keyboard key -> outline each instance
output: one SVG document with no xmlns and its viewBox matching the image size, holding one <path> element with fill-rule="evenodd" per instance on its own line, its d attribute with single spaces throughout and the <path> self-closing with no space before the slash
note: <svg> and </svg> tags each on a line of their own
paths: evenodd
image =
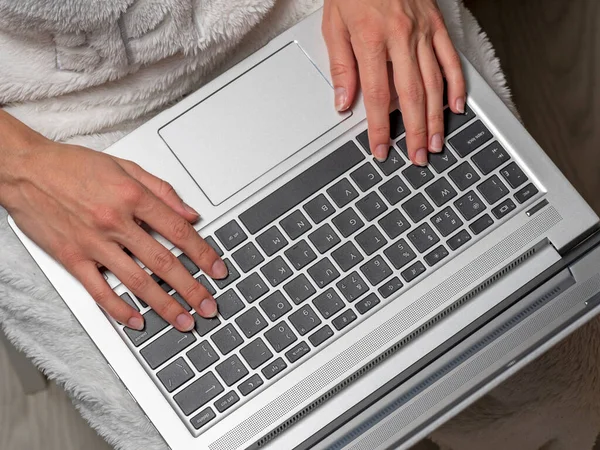
<svg viewBox="0 0 600 450">
<path fill-rule="evenodd" d="M 383 162 L 375 161 L 376 164 L 383 173 L 387 176 L 391 175 L 394 172 L 405 165 L 405 161 L 404 160 L 393 147 L 390 147 L 389 153 L 387 159 Z"/>
<path fill-rule="evenodd" d="M 310 246 L 303 239 L 289 249 L 284 252 L 286 256 L 292 265 L 296 270 L 300 270 L 310 263 L 315 260 L 317 256 Z"/>
<path fill-rule="evenodd" d="M 244 302 L 240 299 L 236 292 L 230 289 L 225 292 L 219 296 L 215 298 L 216 302 L 217 302 L 219 314 L 226 320 L 230 318 L 246 307 L 245 306 Z"/>
<path fill-rule="evenodd" d="M 168 365 L 163 369 L 157 373 L 157 376 L 167 391 L 172 392 L 194 377 L 194 373 L 184 359 L 180 357 Z"/>
<path fill-rule="evenodd" d="M 237 355 L 233 355 L 224 361 L 218 365 L 217 365 L 215 369 L 220 376 L 227 385 L 227 386 L 231 386 L 236 383 L 243 378 L 249 373 L 247 369 Z"/>
<path fill-rule="evenodd" d="M 374 292 L 368 295 L 368 296 L 356 303 L 355 307 L 360 314 L 365 314 L 381 302 Z"/>
<path fill-rule="evenodd" d="M 259 387 L 264 384 L 259 374 L 256 374 L 251 377 L 238 385 L 238 389 L 243 396 L 247 396 L 252 392 Z"/>
<path fill-rule="evenodd" d="M 411 266 L 407 269 L 402 272 L 401 275 L 405 280 L 406 282 L 410 282 L 412 281 L 423 273 L 424 273 L 426 269 L 424 265 L 420 262 L 416 262 Z"/>
<path fill-rule="evenodd" d="M 433 250 L 427 255 L 423 258 L 430 267 L 431 267 L 438 263 L 438 262 L 442 260 L 449 255 L 447 250 L 442 244 Z"/>
<path fill-rule="evenodd" d="M 456 250 L 466 243 L 471 240 L 471 237 L 467 230 L 461 230 L 461 231 L 452 237 L 447 241 L 448 246 L 453 250 Z"/>
<path fill-rule="evenodd" d="M 221 413 L 222 413 L 228 409 L 240 400 L 239 397 L 235 391 L 230 391 L 214 403 L 215 408 Z"/>
<path fill-rule="evenodd" d="M 324 258 L 308 269 L 308 273 L 319 288 L 323 288 L 340 276 L 338 270 L 336 269 L 328 258 Z"/>
<path fill-rule="evenodd" d="M 203 285 L 206 289 L 211 295 L 215 295 L 216 291 L 205 275 L 201 275 L 201 276 L 197 278 L 198 282 Z"/>
<path fill-rule="evenodd" d="M 356 271 L 355 271 L 337 283 L 337 287 L 348 302 L 353 302 L 369 290 L 368 286 Z"/>
<path fill-rule="evenodd" d="M 143 313 L 144 321 L 144 329 L 140 331 L 125 327 L 123 330 L 127 335 L 135 347 L 138 347 L 153 337 L 168 326 L 168 323 L 161 318 L 154 310 L 151 310 L 144 314 Z"/>
<path fill-rule="evenodd" d="M 501 170 L 500 172 L 502 175 L 513 189 L 516 189 L 528 180 L 527 176 L 523 172 L 519 166 L 514 162 L 512 162 Z"/>
<path fill-rule="evenodd" d="M 323 327 L 318 330 L 309 337 L 309 340 L 313 346 L 317 347 L 327 340 L 332 337 L 334 333 L 332 329 L 328 325 L 324 325 Z"/>
<path fill-rule="evenodd" d="M 192 276 L 198 273 L 200 269 L 199 268 L 188 256 L 182 253 L 177 257 L 180 262 L 184 267 Z"/>
<path fill-rule="evenodd" d="M 335 226 L 344 237 L 348 237 L 352 234 L 357 231 L 364 226 L 364 223 L 352 208 L 348 208 L 343 212 L 333 219 L 332 221 Z"/>
<path fill-rule="evenodd" d="M 262 297 L 264 295 L 269 291 L 268 285 L 262 279 L 259 274 L 255 272 L 247 277 L 239 283 L 238 282 L 237 286 L 240 292 L 249 304 Z"/>
<path fill-rule="evenodd" d="M 444 111 L 444 128 L 446 136 L 452 133 L 475 117 L 474 113 L 467 105 L 465 108 L 465 114 L 454 114 L 448 107 Z"/>
<path fill-rule="evenodd" d="M 390 113 L 389 118 L 390 116 L 390 137 L 393 141 L 395 139 L 405 132 L 405 128 L 401 112 L 397 109 Z"/>
<path fill-rule="evenodd" d="M 357 264 L 361 262 L 364 258 L 352 242 L 348 242 L 330 254 L 338 264 L 343 271 L 346 272 Z"/>
<path fill-rule="evenodd" d="M 432 217 L 431 220 L 432 223 L 437 229 L 443 237 L 448 236 L 462 226 L 463 222 L 454 211 L 450 206 L 449 206 Z"/>
<path fill-rule="evenodd" d="M 196 368 L 198 372 L 202 372 L 220 359 L 217 353 L 213 348 L 208 341 L 204 341 L 199 344 L 186 353 L 186 354 L 191 362 Z"/>
<path fill-rule="evenodd" d="M 274 259 L 266 264 L 260 269 L 263 274 L 272 286 L 274 287 L 281 283 L 287 279 L 292 275 L 292 271 L 280 255 Z"/>
<path fill-rule="evenodd" d="M 306 232 L 312 228 L 312 226 L 301 211 L 297 210 L 290 215 L 283 219 L 280 223 L 281 226 L 290 239 L 293 240 L 299 237 Z"/>
<path fill-rule="evenodd" d="M 491 133 L 483 123 L 479 119 L 450 139 L 449 141 L 451 145 L 461 157 L 465 157 L 482 145 L 489 141 L 493 137 Z"/>
<path fill-rule="evenodd" d="M 376 192 L 370 192 L 367 196 L 356 202 L 356 207 L 367 221 L 371 221 L 386 211 L 387 207 L 383 201 Z"/>
<path fill-rule="evenodd" d="M 294 363 L 310 352 L 310 348 L 305 342 L 301 342 L 284 354 L 290 363 Z"/>
<path fill-rule="evenodd" d="M 182 351 L 196 341 L 196 339 L 192 333 L 183 333 L 173 328 L 159 337 L 139 352 L 152 369 L 155 369 Z"/>
<path fill-rule="evenodd" d="M 289 317 L 290 322 L 302 337 L 306 334 L 311 331 L 321 323 L 321 321 L 315 312 L 310 305 L 305 305 L 297 311 L 293 313 Z"/>
<path fill-rule="evenodd" d="M 508 198 L 502 202 L 492 210 L 492 212 L 497 219 L 500 219 L 504 217 L 516 208 L 516 206 L 514 202 L 509 198 Z"/>
<path fill-rule="evenodd" d="M 503 197 L 508 194 L 509 190 L 495 174 L 488 179 L 482 183 L 477 187 L 478 190 L 489 204 L 492 205 L 498 202 Z"/>
<path fill-rule="evenodd" d="M 248 272 L 264 261 L 264 257 L 260 253 L 254 244 L 251 241 L 232 254 L 233 258 L 239 266 L 243 272 L 247 273 Z"/>
<path fill-rule="evenodd" d="M 457 161 L 456 157 L 452 153 L 445 145 L 441 153 L 429 153 L 429 163 L 432 168 L 439 174 L 443 173 L 446 170 L 454 165 Z"/>
<path fill-rule="evenodd" d="M 209 407 L 203 410 L 198 414 L 191 419 L 190 421 L 193 427 L 197 430 L 204 426 L 217 416 L 216 415 L 213 410 Z"/>
<path fill-rule="evenodd" d="M 378 230 L 376 226 L 372 225 L 360 234 L 356 236 L 355 240 L 367 255 L 370 255 L 374 253 L 386 244 L 387 242 L 382 233 Z"/>
<path fill-rule="evenodd" d="M 262 365 L 274 356 L 261 338 L 258 338 L 253 341 L 241 349 L 240 353 L 249 366 L 253 369 L 255 369 Z"/>
<path fill-rule="evenodd" d="M 531 198 L 535 196 L 538 192 L 538 190 L 533 184 L 529 183 L 529 184 L 516 193 L 515 194 L 515 198 L 520 204 L 524 203 Z"/>
<path fill-rule="evenodd" d="M 260 302 L 260 306 L 269 318 L 273 322 L 277 320 L 291 310 L 291 306 L 280 291 L 276 291 L 264 300 Z"/>
<path fill-rule="evenodd" d="M 214 329 L 220 325 L 221 323 L 218 317 L 210 318 L 206 318 L 202 317 L 197 314 L 192 314 L 195 322 L 195 330 L 201 337 L 207 334 Z"/>
<path fill-rule="evenodd" d="M 369 141 L 368 136 L 368 130 L 365 130 L 356 137 L 356 138 L 368 155 L 370 155 L 371 154 Z"/>
<path fill-rule="evenodd" d="M 329 289 L 317 296 L 313 301 L 314 305 L 325 319 L 327 319 L 334 315 L 342 309 L 345 305 L 343 301 L 335 291 L 331 287 Z"/>
<path fill-rule="evenodd" d="M 341 208 L 345 206 L 353 200 L 359 196 L 357 191 L 346 178 L 344 178 L 335 184 L 326 191 L 331 197 L 338 207 Z"/>
<path fill-rule="evenodd" d="M 175 401 L 185 415 L 189 415 L 200 408 L 223 392 L 223 387 L 213 373 L 209 372 L 194 382 L 189 386 L 174 396 Z"/>
<path fill-rule="evenodd" d="M 335 232 L 329 224 L 325 224 L 309 235 L 309 239 L 321 254 L 324 254 L 339 243 L 340 243 L 340 238 Z"/>
<path fill-rule="evenodd" d="M 211 339 L 216 346 L 223 355 L 226 355 L 243 343 L 243 339 L 242 338 L 232 324 L 226 324 L 225 326 L 216 332 L 211 336 Z"/>
<path fill-rule="evenodd" d="M 390 239 L 395 239 L 411 227 L 408 221 L 402 214 L 399 210 L 393 209 L 390 213 L 381 219 L 378 222 Z"/>
<path fill-rule="evenodd" d="M 130 306 L 137 311 L 140 311 L 139 307 L 137 305 L 129 293 L 125 292 L 119 297 L 124 301 Z"/>
<path fill-rule="evenodd" d="M 493 219 L 487 214 L 486 214 L 471 224 L 469 227 L 474 234 L 476 235 L 480 234 L 494 223 Z"/>
<path fill-rule="evenodd" d="M 455 202 L 453 203 L 463 217 L 468 221 L 469 221 L 485 210 L 486 208 L 485 204 L 482 201 L 473 191 L 470 191 Z"/>
<path fill-rule="evenodd" d="M 357 319 L 356 314 L 350 308 L 341 314 L 331 322 L 338 331 L 344 328 Z"/>
<path fill-rule="evenodd" d="M 427 183 L 434 178 L 433 173 L 426 167 L 412 165 L 402 171 L 403 175 L 408 181 L 414 189 L 418 189 Z"/>
<path fill-rule="evenodd" d="M 279 352 L 283 350 L 288 347 L 297 340 L 296 336 L 289 326 L 285 321 L 282 321 L 270 329 L 271 330 L 266 331 L 264 335 L 276 352 Z"/>
<path fill-rule="evenodd" d="M 316 290 L 315 289 L 305 275 L 301 274 L 285 285 L 284 289 L 293 302 L 297 305 L 303 302 L 314 294 L 315 294 Z"/>
<path fill-rule="evenodd" d="M 407 159 L 409 159 L 408 154 L 408 152 L 406 144 L 406 138 L 404 138 L 397 142 L 397 146 L 402 153 L 404 154 Z"/>
<path fill-rule="evenodd" d="M 480 177 L 469 163 L 465 161 L 453 170 L 448 173 L 450 177 L 460 190 L 465 190 L 475 183 L 480 180 Z"/>
<path fill-rule="evenodd" d="M 489 145 L 472 157 L 472 160 L 484 175 L 487 175 L 510 159 L 510 157 L 503 147 L 496 141 Z"/>
<path fill-rule="evenodd" d="M 238 223 L 234 220 L 232 220 L 215 232 L 215 234 L 219 240 L 227 250 L 231 250 L 239 245 L 247 239 L 247 236 Z"/>
<path fill-rule="evenodd" d="M 398 277 L 394 277 L 389 280 L 382 286 L 378 290 L 379 294 L 385 299 L 389 298 L 392 295 L 403 287 L 403 283 L 399 279 Z"/>
<path fill-rule="evenodd" d="M 318 224 L 335 212 L 333 207 L 322 193 L 315 198 L 303 206 L 305 211 L 313 221 Z"/>
<path fill-rule="evenodd" d="M 386 249 L 384 253 L 391 262 L 396 269 L 400 269 L 411 261 L 416 258 L 416 254 L 405 240 L 406 239 L 401 239 Z"/>
<path fill-rule="evenodd" d="M 395 176 L 388 181 L 380 186 L 379 189 L 382 194 L 388 201 L 392 205 L 394 205 L 406 198 L 410 194 L 410 190 L 404 182 L 399 176 Z"/>
<path fill-rule="evenodd" d="M 238 326 L 247 338 L 250 338 L 268 326 L 267 320 L 262 316 L 256 307 L 252 308 L 235 319 L 235 321 Z"/>
<path fill-rule="evenodd" d="M 223 252 L 222 250 L 216 242 L 213 237 L 209 236 L 208 236 L 204 238 L 205 242 L 209 244 L 215 251 L 219 256 L 223 256 Z"/>
<path fill-rule="evenodd" d="M 285 369 L 287 366 L 282 358 L 279 358 L 274 361 L 266 366 L 266 367 L 262 369 L 263 376 L 268 380 L 272 378 Z"/>
<path fill-rule="evenodd" d="M 237 269 L 233 265 L 229 259 L 225 259 L 223 260 L 228 270 L 228 276 L 223 279 L 215 279 L 213 280 L 219 289 L 223 289 L 238 279 L 239 279 L 240 275 Z"/>
<path fill-rule="evenodd" d="M 151 275 L 152 280 L 158 284 L 165 292 L 169 292 L 174 289 L 167 283 L 155 274 Z"/>
<path fill-rule="evenodd" d="M 267 256 L 271 256 L 276 253 L 288 244 L 287 240 L 275 225 L 263 233 L 256 238 L 256 240 Z"/>
<path fill-rule="evenodd" d="M 433 230 L 429 224 L 426 223 L 421 225 L 408 234 L 408 237 L 411 242 L 420 253 L 422 253 L 426 251 L 438 242 L 439 242 L 439 238 Z"/>
<path fill-rule="evenodd" d="M 374 286 L 378 285 L 387 278 L 393 274 L 392 270 L 389 266 L 383 259 L 381 256 L 377 256 L 366 263 L 367 264 L 362 265 L 360 269 L 370 283 Z"/>
<path fill-rule="evenodd" d="M 434 209 L 427 199 L 426 199 L 422 193 L 418 193 L 406 202 L 402 204 L 402 207 L 414 223 L 418 223 L 419 222 L 434 211 Z"/>
<path fill-rule="evenodd" d="M 457 196 L 457 192 L 451 185 L 446 178 L 442 177 L 433 183 L 428 187 L 425 190 L 428 196 L 432 199 L 435 204 L 439 207 L 443 205 L 453 198 Z"/>
<path fill-rule="evenodd" d="M 367 162 L 353 172 L 349 175 L 363 192 L 367 191 L 377 184 L 382 178 L 376 170 L 371 163 Z"/>
</svg>

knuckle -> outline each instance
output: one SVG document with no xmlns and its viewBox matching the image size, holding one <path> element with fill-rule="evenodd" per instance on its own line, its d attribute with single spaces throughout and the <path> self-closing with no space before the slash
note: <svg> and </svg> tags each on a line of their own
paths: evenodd
<svg viewBox="0 0 600 450">
<path fill-rule="evenodd" d="M 172 253 L 165 249 L 157 252 L 153 257 L 153 263 L 154 271 L 163 274 L 170 272 L 174 267 L 176 258 Z"/>
<path fill-rule="evenodd" d="M 452 50 L 446 57 L 447 63 L 449 70 L 457 71 L 461 71 L 462 67 L 462 66 L 459 54 L 456 51 Z"/>
<path fill-rule="evenodd" d="M 158 189 L 158 194 L 161 196 L 166 196 L 171 195 L 176 192 L 175 191 L 172 185 L 164 180 L 160 180 L 159 186 Z"/>
<path fill-rule="evenodd" d="M 158 314 L 164 318 L 172 317 L 176 315 L 179 309 L 182 309 L 177 302 L 170 297 L 169 300 L 161 303 L 158 308 Z"/>
<path fill-rule="evenodd" d="M 199 303 L 199 302 L 203 300 L 202 296 L 204 289 L 200 284 L 200 283 L 194 280 L 190 285 L 183 289 L 182 295 L 185 299 L 190 300 L 195 303 Z M 193 300 L 197 300 L 196 302 Z"/>
<path fill-rule="evenodd" d="M 372 19 L 364 19 L 357 24 L 357 37 L 361 45 L 370 53 L 378 53 L 385 50 L 385 36 L 383 32 L 383 27 L 377 22 Z"/>
<path fill-rule="evenodd" d="M 102 230 L 106 230 L 108 231 L 118 229 L 123 222 L 120 212 L 115 208 L 111 206 L 106 206 L 104 207 L 97 207 L 94 211 L 94 222 L 96 226 Z"/>
<path fill-rule="evenodd" d="M 109 291 L 105 289 L 97 287 L 98 288 L 94 288 L 90 289 L 90 294 L 96 303 L 100 305 L 105 305 L 108 301 L 112 294 L 112 291 Z"/>
<path fill-rule="evenodd" d="M 389 87 L 387 86 L 383 87 L 383 86 L 374 85 L 376 86 L 371 86 L 365 89 L 364 96 L 366 101 L 373 104 L 377 104 L 388 105 L 390 100 L 390 96 Z"/>
<path fill-rule="evenodd" d="M 426 126 L 422 125 L 416 125 L 409 128 L 409 133 L 413 138 L 414 139 L 422 139 L 427 137 L 427 130 Z"/>
<path fill-rule="evenodd" d="M 191 235 L 191 227 L 188 222 L 181 218 L 173 221 L 171 225 L 171 237 L 176 241 L 180 242 L 188 240 Z"/>
<path fill-rule="evenodd" d="M 134 293 L 141 292 L 145 291 L 148 285 L 150 278 L 146 273 L 140 270 L 141 271 L 136 271 L 128 275 L 127 280 L 126 286 L 130 288 Z"/>
<path fill-rule="evenodd" d="M 426 89 L 429 90 L 441 91 L 443 88 L 443 78 L 441 72 L 437 70 L 431 74 L 424 78 L 424 84 Z"/>
<path fill-rule="evenodd" d="M 131 205 L 135 205 L 139 203 L 142 199 L 144 195 L 144 191 L 140 184 L 132 180 L 124 183 L 120 188 L 120 195 L 124 201 Z"/>
<path fill-rule="evenodd" d="M 414 20 L 409 17 L 405 14 L 401 13 L 397 13 L 391 17 L 391 27 L 390 34 L 392 38 L 405 38 L 411 35 L 415 32 L 416 25 Z"/>
<path fill-rule="evenodd" d="M 435 31 L 445 28 L 445 23 L 444 18 L 440 10 L 436 8 L 434 8 L 430 13 L 429 19 L 430 27 Z"/>
<path fill-rule="evenodd" d="M 410 81 L 403 83 L 402 92 L 404 98 L 409 102 L 415 104 L 419 104 L 424 102 L 424 92 L 423 87 L 421 83 L 417 81 Z"/>
<path fill-rule="evenodd" d="M 330 70 L 332 77 L 337 78 L 342 77 L 347 75 L 351 72 L 351 68 L 343 62 L 335 58 L 330 61 Z"/>
<path fill-rule="evenodd" d="M 370 133 L 374 136 L 383 137 L 383 139 L 385 139 L 389 138 L 389 126 L 388 126 L 384 124 L 380 125 L 374 125 L 369 127 Z"/>
<path fill-rule="evenodd" d="M 442 124 L 444 120 L 444 116 L 442 110 L 440 109 L 441 110 L 436 110 L 428 113 L 428 119 L 430 123 L 437 124 Z"/>
<path fill-rule="evenodd" d="M 59 248 L 56 256 L 63 266 L 68 267 L 72 267 L 83 260 L 83 256 L 80 251 L 72 247 L 68 246 L 64 246 L 61 248 Z"/>
</svg>

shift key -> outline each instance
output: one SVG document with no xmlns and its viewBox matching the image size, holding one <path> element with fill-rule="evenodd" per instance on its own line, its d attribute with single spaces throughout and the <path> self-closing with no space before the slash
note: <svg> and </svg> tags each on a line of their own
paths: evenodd
<svg viewBox="0 0 600 450">
<path fill-rule="evenodd" d="M 224 389 L 212 372 L 210 372 L 201 377 L 196 381 L 176 395 L 175 394 L 174 399 L 186 416 L 197 410 L 220 394 Z"/>
</svg>

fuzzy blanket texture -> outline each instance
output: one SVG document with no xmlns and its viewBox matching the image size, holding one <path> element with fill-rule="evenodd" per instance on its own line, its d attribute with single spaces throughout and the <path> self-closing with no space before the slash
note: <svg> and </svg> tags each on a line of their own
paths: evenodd
<svg viewBox="0 0 600 450">
<path fill-rule="evenodd" d="M 0 103 L 8 112 L 50 138 L 102 150 L 158 112 L 200 86 L 320 6 L 320 0 L 123 0 L 65 2 L 61 0 L 0 0 Z M 91 341 L 9 228 L 4 209 L 0 210 L 0 323 L 12 343 L 27 354 L 47 376 L 63 386 L 84 418 L 114 447 L 121 450 L 163 450 L 166 445 L 111 371 Z M 569 413 L 581 424 L 583 411 L 591 412 L 591 406 L 577 409 L 575 415 L 569 409 L 586 389 L 587 379 L 568 380 L 556 364 L 548 363 L 549 367 L 521 382 L 532 388 L 524 398 L 516 388 L 490 398 L 437 433 L 435 437 L 440 444 L 457 449 L 491 449 L 492 435 L 499 428 L 493 424 L 515 421 L 519 431 L 500 448 L 536 449 L 541 446 L 521 446 L 516 438 L 527 425 L 520 410 L 529 411 L 535 423 L 542 424 L 546 415 L 526 406 L 566 392 L 566 407 L 555 413 L 557 417 Z M 439 0 L 454 42 L 512 109 L 510 95 L 493 49 L 470 13 L 459 0 Z M 532 384 L 544 383 L 549 372 L 561 382 L 560 390 L 543 395 Z M 518 399 L 518 408 L 502 399 L 504 394 Z M 568 367 L 573 367 L 573 349 L 567 348 Z M 556 449 L 585 449 L 590 447 L 575 445 Z M 554 442 L 552 437 L 534 442 Z"/>
</svg>

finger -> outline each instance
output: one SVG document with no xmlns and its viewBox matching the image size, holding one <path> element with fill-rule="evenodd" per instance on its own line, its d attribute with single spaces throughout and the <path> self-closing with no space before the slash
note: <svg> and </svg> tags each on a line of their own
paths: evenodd
<svg viewBox="0 0 600 450">
<path fill-rule="evenodd" d="M 418 43 L 417 56 L 425 90 L 426 102 L 427 126 L 429 150 L 433 152 L 441 152 L 443 145 L 444 128 L 443 115 L 443 80 L 439 65 L 430 41 L 423 39 Z"/>
<path fill-rule="evenodd" d="M 438 61 L 444 72 L 448 86 L 448 100 L 450 109 L 457 114 L 462 114 L 465 112 L 466 96 L 466 85 L 459 55 L 454 46 L 445 27 L 442 27 L 435 32 L 433 39 L 433 44 Z"/>
</svg>

